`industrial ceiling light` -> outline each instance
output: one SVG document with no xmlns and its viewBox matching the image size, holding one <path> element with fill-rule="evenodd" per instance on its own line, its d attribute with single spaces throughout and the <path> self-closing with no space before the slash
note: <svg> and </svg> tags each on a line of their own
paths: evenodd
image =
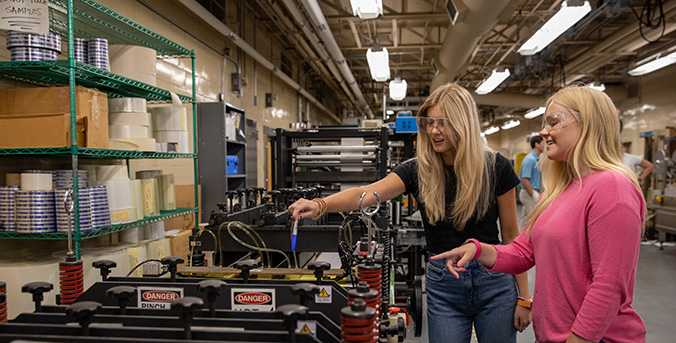
<svg viewBox="0 0 676 343">
<path fill-rule="evenodd" d="M 386 48 L 381 48 L 377 45 L 372 48 L 367 49 L 367 60 L 373 81 L 374 80 L 378 82 L 383 82 L 387 81 L 390 77 L 389 59 L 388 52 Z"/>
<path fill-rule="evenodd" d="M 525 56 L 534 55 L 542 50 L 554 40 L 571 27 L 592 10 L 589 1 L 583 1 L 577 0 L 573 1 L 569 0 L 563 2 L 559 11 L 552 17 L 518 49 L 518 53 Z"/>
<path fill-rule="evenodd" d="M 485 135 L 489 135 L 497 132 L 501 129 L 496 126 L 491 126 L 483 132 Z"/>
<path fill-rule="evenodd" d="M 506 79 L 511 75 L 509 69 L 503 68 L 495 68 L 489 77 L 481 83 L 475 91 L 476 93 L 481 95 L 490 93 Z"/>
<path fill-rule="evenodd" d="M 634 76 L 638 76 L 646 74 L 662 68 L 672 64 L 676 63 L 676 47 L 671 49 L 654 55 L 650 57 L 638 62 L 638 66 L 629 71 L 629 75 Z"/>
<path fill-rule="evenodd" d="M 394 80 L 390 81 L 389 86 L 390 99 L 397 101 L 403 100 L 406 96 L 407 86 L 407 82 L 399 77 L 396 77 Z"/>
<path fill-rule="evenodd" d="M 520 125 L 520 121 L 518 120 L 510 120 L 506 122 L 501 126 L 502 131 L 503 130 L 507 130 L 515 127 Z"/>
<path fill-rule="evenodd" d="M 383 9 L 382 0 L 350 0 L 351 6 L 353 10 L 353 15 L 358 15 L 362 19 L 373 19 L 383 14 Z"/>
<path fill-rule="evenodd" d="M 529 119 L 531 119 L 539 116 L 545 113 L 546 108 L 544 107 L 539 107 L 539 108 L 531 110 L 524 115 L 524 118 Z"/>
</svg>

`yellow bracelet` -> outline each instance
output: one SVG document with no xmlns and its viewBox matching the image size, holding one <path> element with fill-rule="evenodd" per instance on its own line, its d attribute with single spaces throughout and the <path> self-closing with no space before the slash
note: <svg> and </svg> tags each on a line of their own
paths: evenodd
<svg viewBox="0 0 676 343">
<path fill-rule="evenodd" d="M 319 219 L 322 215 L 326 213 L 327 209 L 327 205 L 325 201 L 323 199 L 317 198 L 315 198 L 311 200 L 319 205 L 319 210 L 318 214 L 312 217 L 311 219 L 315 220 Z"/>
</svg>

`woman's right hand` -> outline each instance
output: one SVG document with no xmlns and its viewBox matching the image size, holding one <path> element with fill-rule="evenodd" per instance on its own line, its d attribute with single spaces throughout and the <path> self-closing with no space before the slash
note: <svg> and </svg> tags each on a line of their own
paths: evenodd
<svg viewBox="0 0 676 343">
<path fill-rule="evenodd" d="M 437 260 L 446 259 L 446 264 L 447 268 L 452 275 L 458 280 L 459 276 L 458 272 L 465 271 L 467 270 L 463 267 L 472 260 L 476 254 L 477 248 L 475 244 L 469 243 L 453 249 L 449 251 L 430 257 L 431 260 Z"/>
<path fill-rule="evenodd" d="M 288 210 L 292 216 L 292 220 L 300 219 L 305 218 L 311 218 L 317 215 L 320 211 L 319 204 L 316 202 L 302 198 L 289 205 Z"/>
</svg>

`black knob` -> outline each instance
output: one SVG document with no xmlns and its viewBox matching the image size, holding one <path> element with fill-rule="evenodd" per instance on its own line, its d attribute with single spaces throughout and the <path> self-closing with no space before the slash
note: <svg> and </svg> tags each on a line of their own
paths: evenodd
<svg viewBox="0 0 676 343">
<path fill-rule="evenodd" d="M 107 290 L 106 295 L 107 297 L 116 299 L 119 307 L 119 315 L 126 315 L 126 308 L 131 299 L 136 296 L 137 289 L 135 287 L 123 285 L 112 287 Z"/>
<path fill-rule="evenodd" d="M 100 274 L 102 277 L 102 281 L 106 281 L 111 269 L 116 267 L 117 265 L 115 261 L 107 260 L 98 260 L 91 263 L 94 268 L 100 269 Z"/>
<path fill-rule="evenodd" d="M 322 284 L 322 279 L 324 272 L 324 271 L 329 270 L 331 265 L 329 262 L 323 261 L 312 261 L 308 266 L 309 270 L 314 270 L 314 276 L 315 276 L 317 280 L 317 284 L 320 285 Z"/>
<path fill-rule="evenodd" d="M 299 283 L 291 286 L 290 290 L 292 294 L 300 296 L 300 304 L 304 306 L 309 306 L 313 296 L 319 293 L 321 289 L 320 287 L 314 284 L 308 283 Z"/>
<path fill-rule="evenodd" d="M 175 256 L 168 256 L 166 257 L 165 257 L 160 260 L 162 264 L 164 264 L 168 265 L 168 269 L 171 275 L 171 281 L 174 282 L 175 280 L 177 268 L 177 264 L 183 264 L 185 260 L 181 257 Z"/>
<path fill-rule="evenodd" d="M 83 336 L 89 336 L 89 331 L 88 327 L 92 321 L 92 317 L 100 310 L 102 306 L 100 303 L 92 301 L 84 301 L 75 303 L 67 307 L 66 312 L 67 315 L 73 317 L 77 320 L 81 327 L 81 331 Z"/>
<path fill-rule="evenodd" d="M 245 259 L 247 260 L 242 260 L 235 263 L 235 268 L 239 269 L 241 271 L 242 279 L 243 277 L 245 283 L 247 283 L 249 278 L 250 270 L 258 266 L 255 260 L 249 259 Z"/>
<path fill-rule="evenodd" d="M 291 342 L 296 342 L 296 338 L 295 331 L 297 324 L 297 320 L 307 318 L 308 312 L 308 308 L 305 306 L 293 304 L 288 304 L 277 307 L 274 313 L 277 318 L 282 318 L 284 323 L 288 330 Z"/>
<path fill-rule="evenodd" d="M 194 315 L 195 311 L 202 308 L 204 304 L 203 300 L 199 298 L 195 297 L 188 296 L 175 300 L 171 302 L 171 309 L 179 311 L 179 319 L 183 322 L 185 331 L 185 339 L 191 340 L 191 325 Z"/>
<path fill-rule="evenodd" d="M 207 300 L 209 304 L 210 313 L 211 317 L 215 317 L 215 302 L 221 292 L 226 290 L 227 285 L 224 281 L 213 279 L 208 280 L 204 280 L 199 282 L 197 286 L 198 291 L 206 293 Z"/>
<path fill-rule="evenodd" d="M 44 299 L 43 293 L 51 291 L 53 287 L 52 283 L 36 281 L 38 282 L 33 282 L 23 285 L 21 291 L 24 293 L 32 293 L 33 302 L 35 303 L 35 312 L 41 312 L 41 303 Z"/>
</svg>

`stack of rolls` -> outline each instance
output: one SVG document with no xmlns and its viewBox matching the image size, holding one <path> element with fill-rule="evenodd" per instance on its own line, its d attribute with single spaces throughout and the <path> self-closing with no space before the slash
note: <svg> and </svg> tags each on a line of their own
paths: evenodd
<svg viewBox="0 0 676 343">
<path fill-rule="evenodd" d="M 164 143 L 173 143 L 177 144 L 176 151 L 180 153 L 190 153 L 187 126 L 187 114 L 185 108 L 180 106 L 166 106 L 164 107 L 158 107 L 150 108 L 153 134 L 157 142 Z"/>
<path fill-rule="evenodd" d="M 61 39 L 59 35 L 54 33 L 40 34 L 22 32 L 9 30 L 7 36 L 7 48 L 11 51 L 11 61 L 45 61 L 56 60 L 62 51 L 61 44 Z"/>
<path fill-rule="evenodd" d="M 146 112 L 146 100 L 142 98 L 112 98 L 108 100 L 109 114 L 109 144 L 111 149 L 126 150 L 156 151 L 156 140 L 151 137 L 151 126 L 150 114 Z"/>
</svg>

